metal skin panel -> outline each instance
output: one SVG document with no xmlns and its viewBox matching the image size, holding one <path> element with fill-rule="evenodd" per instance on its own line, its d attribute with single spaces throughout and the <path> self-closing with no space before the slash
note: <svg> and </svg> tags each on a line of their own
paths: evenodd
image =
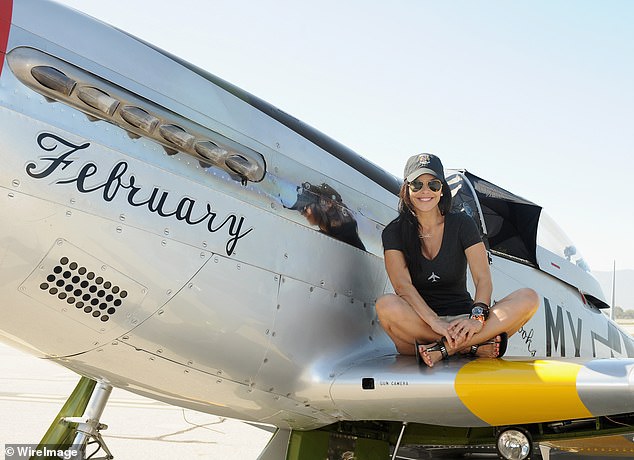
<svg viewBox="0 0 634 460">
<path fill-rule="evenodd" d="M 560 279 L 573 286 L 583 286 L 583 290 L 584 294 L 592 295 L 607 304 L 606 298 L 596 278 L 591 274 L 558 255 L 538 245 L 535 252 L 540 269 Z"/>
<path fill-rule="evenodd" d="M 256 375 L 263 364 L 274 321 L 279 281 L 279 276 L 264 270 L 214 254 L 211 259 L 188 284 L 152 317 L 129 334 L 127 342 L 137 348 L 181 364 L 249 386 L 256 386 Z"/>
<path fill-rule="evenodd" d="M 16 191 L 57 200 L 69 208 L 95 213 L 116 222 L 118 226 L 132 225 L 160 235 L 167 241 L 175 239 L 207 251 L 226 253 L 231 247 L 234 256 L 251 263 L 264 264 L 273 271 L 301 276 L 315 284 L 328 286 L 340 292 L 349 292 L 366 300 L 374 299 L 379 293 L 376 282 L 383 275 L 381 260 L 350 246 L 295 223 L 282 221 L 282 225 L 299 236 L 286 239 L 272 240 L 268 236 L 280 231 L 280 225 L 269 212 L 253 209 L 247 213 L 238 211 L 245 205 L 235 198 L 222 194 L 215 194 L 208 188 L 176 175 L 150 169 L 146 163 L 104 148 L 101 144 L 74 136 L 44 124 L 32 123 L 40 129 L 26 130 L 19 144 L 15 139 L 6 141 L 6 152 L 24 152 L 24 158 L 13 155 L 6 158 L 7 169 L 2 172 L 2 182 Z M 343 263 L 334 265 L 331 271 L 321 274 L 293 255 L 303 253 L 313 239 L 323 240 L 330 247 L 339 249 Z M 143 201 L 156 189 L 168 195 L 163 208 L 165 212 L 172 213 L 183 203 L 183 220 L 173 216 L 163 217 L 143 206 L 130 206 L 129 186 L 132 176 L 140 190 L 133 200 Z M 24 162 L 35 165 L 31 174 L 42 173 L 54 167 L 47 176 L 35 180 L 27 174 Z M 79 191 L 79 177 L 92 165 L 93 174 L 82 182 L 81 187 L 97 190 L 84 193 Z M 120 165 L 126 168 L 119 179 L 104 187 L 115 170 Z M 201 219 L 208 211 L 209 205 L 215 214 L 196 225 L 187 224 L 187 220 Z M 154 153 L 156 161 L 166 157 L 153 146 L 148 144 L 145 155 Z M 327 253 L 319 252 L 315 263 L 332 262 Z M 13 123 L 8 111 L 7 126 L 19 129 L 19 119 Z M 49 132 L 50 136 L 37 140 L 41 132 Z M 81 151 L 71 152 L 74 148 L 86 145 Z M 62 158 L 67 164 L 50 160 Z M 188 166 L 175 162 L 183 170 Z M 54 149 L 52 155 L 44 149 Z M 58 139 L 75 146 L 70 147 Z M 257 228 L 251 222 L 258 222 Z"/>
<path fill-rule="evenodd" d="M 205 260 L 200 258 L 200 251 L 175 243 L 163 247 L 161 238 L 133 228 L 117 226 L 105 220 L 44 201 L 39 201 L 25 195 L 2 189 L 0 200 L 3 210 L 12 210 L 12 220 L 0 226 L 0 272 L 3 282 L 0 287 L 3 302 L 0 307 L 3 335 L 20 338 L 20 342 L 48 355 L 61 356 L 78 353 L 110 341 L 138 325 L 166 302 L 199 268 Z M 126 286 L 130 294 L 119 308 L 116 304 L 117 311 L 104 323 L 63 300 L 51 296 L 40 289 L 41 276 L 49 275 L 49 254 L 55 254 L 55 261 L 67 256 L 109 282 L 118 281 L 120 287 Z M 143 257 L 130 257 L 129 246 L 131 242 Z M 63 340 L 50 340 L 50 330 L 56 331 Z M 94 241 L 98 241 L 106 247 L 96 246 Z M 98 299 L 98 290 L 90 295 Z M 14 238 L 21 234 L 19 242 Z"/>
<path fill-rule="evenodd" d="M 204 262 L 208 254 L 176 242 L 171 243 L 154 232 L 148 233 L 126 224 L 125 215 L 119 214 L 118 220 L 95 216 L 99 211 L 99 201 L 84 198 L 82 193 L 61 187 L 52 193 L 49 182 L 42 184 L 42 180 L 34 180 L 26 174 L 28 164 L 38 160 L 37 150 L 31 146 L 36 133 L 48 130 L 50 126 L 32 121 L 28 129 L 22 126 L 26 118 L 0 108 L 0 119 L 3 127 L 13 132 L 22 132 L 23 136 L 4 136 L 0 143 L 0 152 L 4 166 L 0 173 L 0 185 L 7 200 L 4 210 L 13 210 L 9 219 L 4 220 L 0 228 L 3 250 L 2 270 L 7 273 L 2 280 L 14 280 L 2 286 L 6 299 L 13 299 L 18 287 L 33 273 L 55 242 L 60 238 L 69 242 L 81 252 L 89 254 L 91 259 L 100 261 L 99 266 L 90 270 L 97 271 L 104 265 L 148 288 L 149 294 L 144 301 L 142 310 L 129 312 L 115 321 L 119 326 L 106 334 L 81 338 L 80 332 L 70 334 L 78 339 L 78 343 L 68 340 L 54 342 L 47 352 L 52 355 L 64 355 L 84 351 L 128 331 L 155 311 L 185 284 Z M 30 346 L 41 350 L 47 335 L 38 334 L 35 326 L 32 334 L 28 329 L 23 338 L 29 337 Z M 14 317 L 3 325 L 7 334 L 14 335 L 14 327 L 21 328 L 27 317 Z M 113 159 L 112 152 L 96 151 L 97 156 Z M 24 294 L 12 301 L 18 306 L 25 302 Z M 69 178 L 70 168 L 66 168 L 63 178 Z M 30 319 L 39 321 L 42 314 L 36 314 Z M 72 323 L 68 323 L 58 331 L 66 330 Z M 69 139 L 74 137 L 58 131 Z M 17 239 L 19 244 L 11 243 Z"/>
<path fill-rule="evenodd" d="M 303 403 L 287 398 L 261 391 L 248 385 L 232 381 L 221 376 L 210 374 L 137 349 L 128 345 L 125 340 L 113 342 L 82 355 L 55 359 L 60 364 L 82 375 L 89 375 L 108 382 L 112 385 L 143 396 L 173 405 L 216 415 L 271 424 L 284 428 L 301 426 L 311 430 L 332 423 L 336 420 L 320 412 L 306 413 Z"/>
<path fill-rule="evenodd" d="M 362 420 L 404 420 L 435 425 L 458 426 L 486 426 L 488 425 L 471 412 L 459 399 L 454 386 L 456 374 L 465 361 L 452 361 L 433 368 L 421 367 L 410 357 L 397 355 L 384 357 L 362 362 L 336 376 L 331 389 L 331 395 L 339 409 L 353 419 Z M 363 389 L 363 379 L 372 379 L 372 389 Z"/>
<path fill-rule="evenodd" d="M 116 316 L 137 317 L 148 289 L 122 273 L 98 260 L 60 237 L 31 274 L 18 288 L 20 292 L 45 305 L 75 321 L 100 333 L 107 333 L 117 326 Z"/>
<path fill-rule="evenodd" d="M 634 401 L 634 362 L 630 360 L 623 360 L 605 359 L 588 362 L 580 371 L 577 380 L 577 390 L 581 399 L 587 408 L 593 413 L 600 413 L 611 414 L 628 412 L 629 408 L 624 407 L 624 402 Z"/>
<path fill-rule="evenodd" d="M 362 190 L 364 194 L 373 200 L 395 204 L 394 196 L 362 175 L 297 134 L 246 103 L 180 65 L 176 65 L 174 61 L 120 31 L 47 0 L 23 0 L 14 6 L 14 24 L 31 32 L 35 37 L 11 37 L 10 49 L 23 43 L 34 42 L 39 37 L 50 38 L 44 49 L 63 58 L 69 54 L 73 56 L 72 62 L 88 68 L 99 69 L 96 73 L 107 79 L 111 79 L 159 104 L 185 116 L 257 151 L 261 151 L 263 146 L 290 159 L 298 161 L 308 168 L 317 171 L 328 171 L 331 178 L 356 190 Z M 121 59 L 122 48 L 135 59 Z M 58 25 L 73 22 L 72 31 Z M 35 10 L 39 11 L 36 16 L 29 13 Z M 86 37 L 86 40 L 77 40 L 78 36 Z M 99 62 L 93 60 L 98 56 Z"/>
<path fill-rule="evenodd" d="M 343 293 L 351 287 L 340 285 L 339 281 L 346 278 L 335 272 L 325 278 L 315 278 L 316 272 L 309 265 L 294 263 L 292 272 L 286 271 L 290 254 L 302 250 L 294 240 L 276 242 L 279 246 L 257 242 L 258 248 L 250 247 L 240 253 L 245 241 L 252 240 L 252 235 L 242 239 L 250 229 L 246 216 L 225 211 L 235 209 L 247 202 L 256 206 L 268 214 L 272 211 L 281 217 L 305 226 L 310 225 L 298 211 L 286 209 L 296 200 L 297 189 L 306 179 L 316 184 L 323 182 L 334 183 L 326 175 L 310 170 L 293 160 L 284 161 L 283 178 L 279 167 L 273 165 L 264 182 L 243 187 L 226 173 L 212 168 L 202 168 L 191 160 L 188 155 L 168 157 L 161 147 L 151 142 L 129 139 L 125 132 L 107 125 L 76 118 L 76 114 L 62 105 L 45 103 L 42 98 L 35 97 L 10 74 L 8 80 L 16 86 L 16 94 L 7 102 L 11 105 L 21 105 L 21 111 L 70 129 L 80 123 L 87 137 L 71 136 L 62 131 L 51 129 L 51 133 L 76 146 L 90 145 L 81 151 L 81 161 L 75 160 L 70 169 L 80 171 L 89 161 L 95 164 L 99 171 L 88 181 L 94 184 L 98 178 L 105 182 L 110 174 L 121 174 L 110 186 L 110 191 L 121 183 L 115 199 L 121 206 L 107 206 L 99 197 L 101 190 L 91 194 L 79 194 L 86 205 L 99 210 L 100 215 L 127 222 L 137 226 L 145 225 L 148 216 L 130 209 L 125 203 L 129 193 L 124 189 L 132 176 L 141 190 L 136 196 L 147 197 L 155 187 L 170 193 L 170 211 L 185 199 L 196 202 L 197 206 L 192 205 L 192 220 L 203 214 L 206 202 L 219 214 L 211 225 L 215 228 L 222 227 L 216 234 L 206 236 L 201 232 L 182 231 L 188 226 L 179 226 L 165 219 L 152 219 L 154 230 L 170 232 L 169 236 L 207 250 L 227 253 L 232 251 L 247 263 L 256 264 L 269 263 L 272 270 L 309 280 L 315 284 L 325 283 Z M 383 213 L 390 207 L 377 203 L 368 204 L 367 197 L 341 184 L 334 184 L 352 209 L 358 208 L 356 215 L 361 237 L 369 250 L 380 253 L 380 232 L 383 227 L 372 220 L 386 216 L 375 215 L 377 210 Z M 222 201 L 208 198 L 210 184 L 217 191 L 230 197 L 240 196 L 240 203 L 229 197 L 231 203 L 221 207 Z M 355 273 L 361 277 L 355 284 L 362 287 L 361 292 L 372 282 L 361 269 Z M 34 132 L 32 144 L 22 148 L 34 152 L 45 153 Z M 105 147 L 125 153 L 125 157 L 113 157 L 99 153 Z M 42 142 L 45 146 L 70 149 L 59 141 L 49 138 Z M 225 248 L 208 240 L 223 233 L 227 236 Z M 351 255 L 353 265 L 368 255 L 363 253 Z M 187 180 L 179 186 L 174 185 L 174 175 Z M 360 252 L 337 242 L 342 251 Z M 125 161 L 125 171 L 113 169 Z M 280 161 L 266 159 L 270 166 Z M 148 169 L 147 165 L 155 165 L 159 170 Z M 17 163 L 14 168 L 19 171 L 23 168 Z M 227 218 L 235 219 L 223 225 Z M 61 165 L 54 173 L 60 173 Z M 362 212 L 372 217 L 367 219 Z M 68 184 L 71 189 L 77 186 Z"/>
<path fill-rule="evenodd" d="M 405 420 L 433 425 L 456 426 L 497 426 L 585 418 L 631 412 L 634 408 L 632 391 L 634 359 L 614 360 L 525 360 L 516 358 L 464 360 L 456 359 L 432 368 L 417 368 L 410 358 L 398 356 L 376 359 L 362 362 L 337 376 L 331 388 L 331 394 L 339 409 L 354 419 Z"/>
<path fill-rule="evenodd" d="M 631 336 L 622 330 L 597 308 L 586 302 L 575 287 L 557 281 L 551 275 L 511 261 L 506 259 L 494 256 L 491 268 L 494 288 L 492 300 L 498 300 L 514 290 L 526 286 L 534 287 L 540 296 L 540 307 L 533 317 L 509 340 L 508 356 L 550 357 L 581 358 L 585 357 L 596 358 L 634 358 L 634 342 Z"/>
<path fill-rule="evenodd" d="M 287 277 L 282 277 L 279 289 L 278 305 L 265 365 L 261 368 L 256 381 L 257 385 L 274 388 L 276 393 L 292 395 L 320 409 L 333 411 L 333 415 L 339 415 L 329 395 L 329 385 L 338 369 L 349 364 L 356 356 L 376 353 L 377 348 L 392 346 L 377 323 L 375 310 L 371 304 Z"/>
</svg>

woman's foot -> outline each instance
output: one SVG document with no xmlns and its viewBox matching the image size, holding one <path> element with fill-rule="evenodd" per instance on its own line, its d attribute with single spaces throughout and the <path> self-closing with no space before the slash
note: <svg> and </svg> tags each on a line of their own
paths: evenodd
<svg viewBox="0 0 634 460">
<path fill-rule="evenodd" d="M 503 332 L 492 339 L 480 344 L 472 346 L 461 351 L 461 353 L 476 357 L 491 358 L 496 358 L 504 356 L 508 342 L 508 336 L 506 332 Z"/>
<path fill-rule="evenodd" d="M 500 354 L 500 344 L 502 339 L 500 335 L 498 335 L 493 339 L 481 344 L 470 347 L 468 353 L 473 356 L 477 357 L 488 358 L 497 358 Z"/>
<path fill-rule="evenodd" d="M 444 339 L 442 339 L 437 342 L 425 345 L 416 343 L 416 352 L 420 359 L 429 367 L 433 367 L 435 363 L 448 358 L 449 356 L 447 349 L 444 343 Z"/>
</svg>

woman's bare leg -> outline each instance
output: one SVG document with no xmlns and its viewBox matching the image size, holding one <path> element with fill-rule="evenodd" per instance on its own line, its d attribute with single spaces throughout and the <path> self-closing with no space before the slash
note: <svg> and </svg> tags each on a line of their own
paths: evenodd
<svg viewBox="0 0 634 460">
<path fill-rule="evenodd" d="M 527 288 L 522 288 L 508 295 L 491 307 L 489 316 L 480 332 L 476 334 L 456 348 L 451 348 L 449 344 L 445 343 L 448 354 L 452 355 L 463 350 L 468 350 L 473 345 L 477 345 L 490 340 L 495 337 L 497 343 L 486 346 L 496 347 L 499 354 L 499 336 L 505 331 L 509 337 L 516 332 L 531 318 L 539 306 L 539 297 L 534 290 Z M 442 359 L 442 354 L 438 351 L 427 352 L 426 349 L 434 345 L 433 340 L 420 347 L 420 353 L 427 365 L 431 366 Z"/>
<path fill-rule="evenodd" d="M 415 341 L 426 343 L 440 339 L 440 336 L 432 330 L 428 324 L 423 321 L 407 302 L 400 297 L 394 294 L 387 294 L 378 299 L 376 305 L 376 310 L 380 324 L 393 341 L 399 353 L 406 355 L 415 355 Z"/>
</svg>

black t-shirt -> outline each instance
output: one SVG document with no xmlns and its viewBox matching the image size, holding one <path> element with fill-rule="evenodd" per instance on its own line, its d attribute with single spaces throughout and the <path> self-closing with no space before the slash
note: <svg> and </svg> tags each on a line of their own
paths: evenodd
<svg viewBox="0 0 634 460">
<path fill-rule="evenodd" d="M 428 305 L 440 316 L 470 313 L 472 303 L 472 299 L 466 288 L 466 276 L 467 262 L 465 251 L 469 247 L 482 241 L 476 225 L 471 217 L 463 213 L 450 213 L 445 216 L 444 230 L 440 251 L 434 259 L 430 260 L 421 255 L 421 270 L 413 270 L 410 266 L 410 274 L 413 284 Z M 401 221 L 398 217 L 384 228 L 382 235 L 384 250 L 394 249 L 404 252 L 404 246 L 402 242 Z"/>
</svg>

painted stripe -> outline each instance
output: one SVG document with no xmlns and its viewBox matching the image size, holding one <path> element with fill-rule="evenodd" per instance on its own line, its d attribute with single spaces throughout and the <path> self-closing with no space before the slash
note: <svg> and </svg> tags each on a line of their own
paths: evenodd
<svg viewBox="0 0 634 460">
<path fill-rule="evenodd" d="M 458 372 L 455 383 L 456 392 L 463 403 L 478 417 L 490 424 L 496 426 L 511 424 L 528 423 L 591 417 L 592 415 L 580 399 L 576 387 L 577 376 L 583 365 L 549 360 L 524 361 L 494 360 L 479 359 L 465 365 Z"/>
<path fill-rule="evenodd" d="M 11 24 L 13 1 L 11 0 L 0 0 L 0 77 L 1 75 L 4 64 L 9 34 Z"/>
</svg>

